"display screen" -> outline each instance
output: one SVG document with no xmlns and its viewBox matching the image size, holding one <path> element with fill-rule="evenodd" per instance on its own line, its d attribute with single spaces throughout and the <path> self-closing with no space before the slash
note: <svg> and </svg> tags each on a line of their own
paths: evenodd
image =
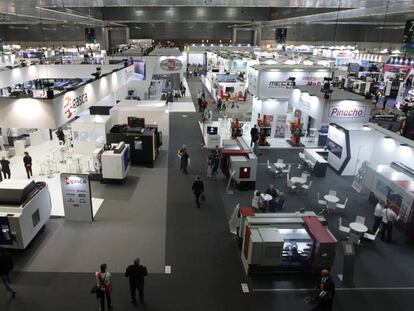
<svg viewBox="0 0 414 311">
<path fill-rule="evenodd" d="M 12 245 L 13 243 L 10 226 L 9 223 L 8 217 L 0 217 L 0 245 Z"/>
<path fill-rule="evenodd" d="M 225 91 L 227 94 L 230 93 L 234 93 L 234 89 L 235 91 L 234 87 L 226 87 Z"/>
<path fill-rule="evenodd" d="M 133 61 L 134 67 L 134 75 L 136 79 L 141 80 L 145 80 L 146 72 L 146 64 L 144 60 L 135 60 Z"/>
<path fill-rule="evenodd" d="M 93 28 L 85 28 L 85 42 L 88 43 L 94 43 L 96 42 L 95 33 L 95 29 Z"/>
<path fill-rule="evenodd" d="M 208 126 L 207 127 L 207 133 L 211 135 L 216 135 L 218 131 L 218 127 Z"/>
<path fill-rule="evenodd" d="M 342 146 L 339 145 L 333 141 L 331 139 L 327 138 L 327 148 L 330 152 L 336 156 L 336 157 L 341 158 L 342 154 L 342 150 L 343 150 Z"/>
</svg>

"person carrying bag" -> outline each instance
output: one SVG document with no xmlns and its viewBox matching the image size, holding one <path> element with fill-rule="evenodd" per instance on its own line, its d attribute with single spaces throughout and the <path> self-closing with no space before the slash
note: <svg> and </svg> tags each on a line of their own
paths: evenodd
<svg viewBox="0 0 414 311">
<path fill-rule="evenodd" d="M 94 290 L 97 298 L 100 302 L 100 310 L 103 311 L 105 310 L 105 299 L 106 297 L 108 310 L 112 309 L 111 297 L 112 291 L 112 277 L 110 273 L 106 271 L 107 265 L 105 264 L 101 264 L 100 268 L 100 272 L 96 272 L 95 274 L 96 282 L 96 287 L 91 290 L 92 294 Z"/>
</svg>

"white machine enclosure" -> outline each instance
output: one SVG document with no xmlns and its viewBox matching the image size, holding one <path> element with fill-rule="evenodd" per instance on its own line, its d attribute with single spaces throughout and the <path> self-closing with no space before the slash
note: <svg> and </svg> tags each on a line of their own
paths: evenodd
<svg viewBox="0 0 414 311">
<path fill-rule="evenodd" d="M 25 249 L 28 245 L 43 227 L 50 218 L 52 208 L 49 190 L 46 183 L 40 183 L 42 185 L 37 187 L 37 191 L 32 198 L 18 206 L 4 204 L 0 205 L 0 217 L 7 217 L 9 223 L 11 235 L 13 239 L 13 243 L 10 245 L 1 245 L 1 247 L 15 249 Z M 4 189 L 17 188 L 23 188 L 29 184 L 31 180 L 12 180 L 8 179 L 0 183 L 0 187 Z"/>
<path fill-rule="evenodd" d="M 241 182 L 251 181 L 254 182 L 256 181 L 257 169 L 257 158 L 254 153 L 250 153 L 246 155 L 236 156 L 230 156 L 230 170 L 231 172 L 235 171 L 236 172 L 233 177 L 233 180 L 238 184 Z"/>
<path fill-rule="evenodd" d="M 117 149 L 111 150 L 107 150 L 103 152 L 101 157 L 102 165 L 102 178 L 107 179 L 124 180 L 127 176 L 130 167 L 129 156 L 129 146 L 123 142 L 121 142 L 114 148 L 118 148 L 119 152 Z"/>
<path fill-rule="evenodd" d="M 414 180 L 409 176 L 393 168 L 389 165 L 382 164 L 378 165 L 374 165 L 367 162 L 364 162 L 362 166 L 363 173 L 362 178 L 363 185 L 370 191 L 380 200 L 390 202 L 400 216 L 400 221 L 410 227 L 409 229 L 413 230 L 414 228 L 413 206 L 414 202 Z"/>
</svg>

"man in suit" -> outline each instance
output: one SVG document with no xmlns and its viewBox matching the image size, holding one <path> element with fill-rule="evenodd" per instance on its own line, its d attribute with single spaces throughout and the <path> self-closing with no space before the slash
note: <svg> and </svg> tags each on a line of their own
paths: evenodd
<svg viewBox="0 0 414 311">
<path fill-rule="evenodd" d="M 129 278 L 129 284 L 132 304 L 137 305 L 136 296 L 136 291 L 138 290 L 140 302 L 144 304 L 144 278 L 148 275 L 147 268 L 140 264 L 140 258 L 135 258 L 133 265 L 128 266 L 124 275 Z"/>
<path fill-rule="evenodd" d="M 335 285 L 333 280 L 330 275 L 329 270 L 325 269 L 321 271 L 321 278 L 320 282 L 317 287 L 318 291 L 318 294 L 316 298 L 316 306 L 311 311 L 332 311 L 333 297 L 335 293 Z"/>
<path fill-rule="evenodd" d="M 10 283 L 10 279 L 9 275 L 11 271 L 13 268 L 13 263 L 11 255 L 5 252 L 4 250 L 0 249 L 0 277 L 6 288 L 11 294 L 13 299 L 15 297 L 16 293 L 16 291 L 11 287 Z"/>
<path fill-rule="evenodd" d="M 193 192 L 195 196 L 197 208 L 200 208 L 200 197 L 201 195 L 204 191 L 204 185 L 199 176 L 196 176 L 196 179 L 193 184 L 192 187 Z"/>
</svg>

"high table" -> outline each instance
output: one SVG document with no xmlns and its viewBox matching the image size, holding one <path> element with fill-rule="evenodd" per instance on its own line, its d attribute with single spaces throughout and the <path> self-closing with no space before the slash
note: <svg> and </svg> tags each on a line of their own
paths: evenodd
<svg viewBox="0 0 414 311">
<path fill-rule="evenodd" d="M 300 177 L 292 177 L 289 179 L 293 182 L 291 183 L 298 184 L 305 184 L 306 182 L 306 180 Z M 338 200 L 339 202 L 339 199 Z"/>
<path fill-rule="evenodd" d="M 365 234 L 368 230 L 367 226 L 358 222 L 353 222 L 349 224 L 350 229 L 360 235 L 363 235 L 364 232 Z"/>
</svg>

